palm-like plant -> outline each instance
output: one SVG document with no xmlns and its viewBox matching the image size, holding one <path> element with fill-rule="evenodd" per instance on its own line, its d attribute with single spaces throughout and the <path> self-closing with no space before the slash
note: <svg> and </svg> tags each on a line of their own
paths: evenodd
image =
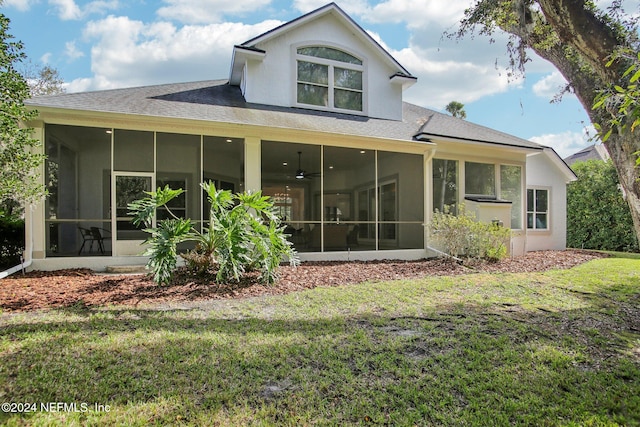
<svg viewBox="0 0 640 427">
<path fill-rule="evenodd" d="M 216 271 L 216 281 L 225 282 L 233 280 L 238 281 L 245 272 L 259 270 L 261 282 L 272 283 L 277 279 L 277 268 L 285 257 L 294 265 L 298 264 L 297 254 L 284 232 L 284 227 L 275 213 L 272 201 L 258 192 L 248 192 L 235 194 L 227 190 L 218 190 L 212 182 L 200 184 L 205 191 L 210 205 L 208 225 L 201 231 L 194 228 L 191 220 L 179 218 L 172 213 L 167 205 L 169 201 L 181 194 L 184 190 L 173 190 L 168 187 L 148 193 L 149 197 L 137 201 L 129 205 L 130 212 L 134 217 L 133 221 L 135 225 L 144 224 L 150 236 L 145 242 L 149 245 L 145 252 L 150 258 L 148 266 L 154 273 L 154 280 L 159 283 L 169 283 L 177 264 L 177 246 L 180 242 L 191 241 L 196 242 L 196 248 L 183 255 L 191 269 L 200 272 Z M 156 228 L 150 228 L 155 210 L 163 206 L 173 218 L 160 221 Z"/>
</svg>

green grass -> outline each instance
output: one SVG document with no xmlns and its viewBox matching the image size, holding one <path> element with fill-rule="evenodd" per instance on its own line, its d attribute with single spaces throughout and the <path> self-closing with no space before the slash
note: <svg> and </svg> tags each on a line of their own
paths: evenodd
<svg viewBox="0 0 640 427">
<path fill-rule="evenodd" d="M 0 402 L 36 403 L 39 411 L 27 413 L 0 413 L 0 424 L 11 425 L 394 425 L 493 425 L 591 426 L 640 425 L 640 261 L 610 258 L 590 262 L 573 269 L 536 274 L 485 274 L 368 284 L 338 288 L 321 288 L 280 297 L 203 304 L 196 308 L 159 311 L 148 308 L 72 309 L 33 314 L 5 315 L 0 318 Z M 40 410 L 40 402 L 76 403 L 79 412 L 49 412 Z M 109 411 L 94 411 L 94 404 L 109 405 Z"/>
<path fill-rule="evenodd" d="M 621 258 L 636 259 L 640 259 L 640 253 L 630 252 L 626 252 L 606 251 L 600 250 L 599 252 L 607 254 L 613 257 Z"/>
</svg>

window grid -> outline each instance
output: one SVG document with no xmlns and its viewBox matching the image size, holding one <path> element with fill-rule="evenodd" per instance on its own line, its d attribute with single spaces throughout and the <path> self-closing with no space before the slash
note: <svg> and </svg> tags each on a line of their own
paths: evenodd
<svg viewBox="0 0 640 427">
<path fill-rule="evenodd" d="M 527 228 L 534 230 L 549 230 L 549 189 L 527 189 Z"/>
<path fill-rule="evenodd" d="M 362 112 L 364 103 L 363 84 L 363 69 L 362 62 L 353 56 L 336 49 L 320 47 L 297 48 L 297 60 L 296 64 L 297 76 L 297 90 L 296 103 L 326 108 L 330 110 L 353 111 Z"/>
</svg>

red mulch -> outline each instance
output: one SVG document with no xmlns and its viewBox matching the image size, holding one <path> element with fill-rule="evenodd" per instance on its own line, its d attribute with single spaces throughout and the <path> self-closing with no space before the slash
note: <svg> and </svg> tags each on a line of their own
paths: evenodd
<svg viewBox="0 0 640 427">
<path fill-rule="evenodd" d="M 444 259 L 412 261 L 336 262 L 313 262 L 303 263 L 297 268 L 286 266 L 281 267 L 279 280 L 274 286 L 267 286 L 256 283 L 255 278 L 248 278 L 241 283 L 220 285 L 190 277 L 183 271 L 178 272 L 170 286 L 158 286 L 146 275 L 109 275 L 99 274 L 87 269 L 75 269 L 52 271 L 35 271 L 24 274 L 16 273 L 0 281 L 0 310 L 6 312 L 27 311 L 54 307 L 151 304 L 216 299 L 229 299 L 281 294 L 322 286 L 336 286 L 371 281 L 378 281 L 439 275 L 456 275 L 477 272 L 525 272 L 544 271 L 556 268 L 565 269 L 605 255 L 592 252 L 569 250 L 531 252 L 524 256 L 507 259 L 497 263 L 480 263 L 472 269 Z"/>
</svg>

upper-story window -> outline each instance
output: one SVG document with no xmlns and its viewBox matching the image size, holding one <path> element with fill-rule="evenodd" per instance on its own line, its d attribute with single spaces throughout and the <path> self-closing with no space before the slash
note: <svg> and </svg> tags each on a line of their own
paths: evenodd
<svg viewBox="0 0 640 427">
<path fill-rule="evenodd" d="M 297 103 L 302 104 L 322 107 L 332 110 L 345 110 L 363 112 L 363 62 L 355 56 L 334 48 L 318 46 L 298 47 L 296 56 L 297 64 Z"/>
</svg>

